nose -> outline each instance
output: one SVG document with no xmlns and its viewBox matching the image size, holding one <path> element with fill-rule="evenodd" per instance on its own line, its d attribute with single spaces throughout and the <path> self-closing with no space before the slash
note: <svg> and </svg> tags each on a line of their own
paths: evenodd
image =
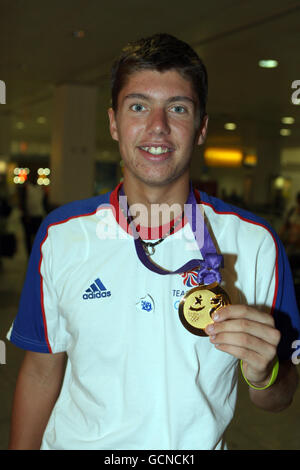
<svg viewBox="0 0 300 470">
<path fill-rule="evenodd" d="M 167 114 L 165 110 L 161 108 L 160 108 L 152 110 L 149 116 L 148 123 L 148 130 L 149 134 L 154 135 L 166 135 L 170 133 L 170 128 L 168 123 Z"/>
</svg>

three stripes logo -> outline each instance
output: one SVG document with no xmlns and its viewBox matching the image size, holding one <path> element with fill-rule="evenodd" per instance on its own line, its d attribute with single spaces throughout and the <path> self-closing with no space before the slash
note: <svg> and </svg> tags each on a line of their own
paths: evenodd
<svg viewBox="0 0 300 470">
<path fill-rule="evenodd" d="M 108 297 L 111 295 L 111 291 L 107 290 L 106 288 L 99 278 L 97 278 L 90 286 L 85 292 L 83 295 L 83 299 L 85 300 L 89 299 L 102 298 Z"/>
</svg>

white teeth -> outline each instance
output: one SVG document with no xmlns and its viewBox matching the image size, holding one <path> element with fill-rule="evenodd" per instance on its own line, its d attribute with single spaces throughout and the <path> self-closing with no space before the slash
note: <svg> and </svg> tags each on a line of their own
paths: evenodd
<svg viewBox="0 0 300 470">
<path fill-rule="evenodd" d="M 160 146 L 158 147 L 140 147 L 144 150 L 154 155 L 158 155 L 161 154 L 166 153 L 171 150 L 168 148 L 163 148 Z"/>
</svg>

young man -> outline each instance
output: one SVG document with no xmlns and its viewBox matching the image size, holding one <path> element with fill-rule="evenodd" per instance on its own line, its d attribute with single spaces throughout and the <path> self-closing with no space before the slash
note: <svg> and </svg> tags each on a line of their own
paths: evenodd
<svg viewBox="0 0 300 470">
<path fill-rule="evenodd" d="M 300 329 L 292 281 L 285 254 L 275 233 L 264 222 L 252 215 L 190 188 L 190 162 L 194 146 L 204 143 L 207 130 L 206 100 L 207 82 L 205 66 L 188 44 L 162 33 L 127 46 L 112 70 L 112 107 L 109 111 L 111 136 L 117 141 L 124 164 L 124 183 L 107 195 L 69 204 L 52 212 L 42 224 L 33 249 L 17 317 L 8 336 L 15 344 L 28 350 L 17 381 L 12 422 L 10 449 L 224 449 L 223 433 L 232 418 L 235 405 L 239 359 L 243 361 L 243 372 L 249 386 L 251 400 L 263 409 L 278 411 L 290 405 L 297 385 L 297 374 L 291 361 L 292 343 Z M 202 309 L 208 311 L 207 322 L 199 327 Z M 206 224 L 194 226 L 195 214 Z M 188 304 L 190 319 L 184 312 Z"/>
</svg>

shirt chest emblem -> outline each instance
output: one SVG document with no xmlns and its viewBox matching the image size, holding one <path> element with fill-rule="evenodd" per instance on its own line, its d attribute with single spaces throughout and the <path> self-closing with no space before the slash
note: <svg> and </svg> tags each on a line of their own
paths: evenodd
<svg viewBox="0 0 300 470">
<path fill-rule="evenodd" d="M 140 298 L 136 303 L 136 307 L 139 311 L 146 312 L 154 312 L 155 308 L 154 300 L 153 299 L 150 295 L 151 294 L 146 294 L 145 296 Z"/>
<path fill-rule="evenodd" d="M 99 278 L 97 278 L 85 291 L 82 297 L 85 300 L 97 299 L 109 297 L 111 296 L 111 291 L 107 289 Z"/>
</svg>

